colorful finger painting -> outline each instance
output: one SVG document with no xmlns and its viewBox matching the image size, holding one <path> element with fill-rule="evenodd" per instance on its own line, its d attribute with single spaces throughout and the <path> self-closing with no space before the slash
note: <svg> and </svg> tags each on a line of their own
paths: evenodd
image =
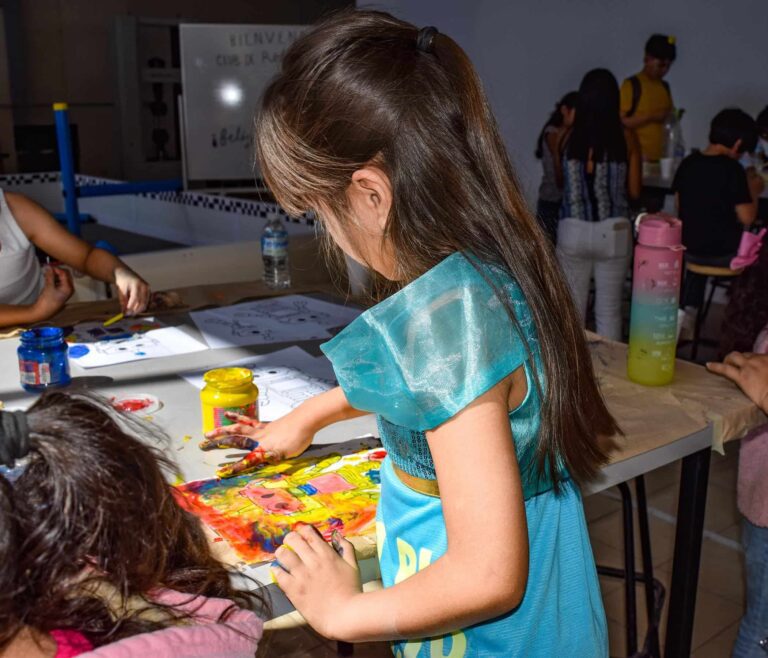
<svg viewBox="0 0 768 658">
<path fill-rule="evenodd" d="M 379 471 L 386 452 L 378 447 L 345 454 L 334 452 L 320 456 L 305 456 L 268 466 L 255 473 L 224 479 L 202 480 L 176 485 L 177 498 L 182 506 L 197 516 L 221 537 L 228 541 L 237 555 L 249 565 L 272 559 L 274 552 L 288 533 L 298 524 L 313 524 L 327 540 L 336 529 L 347 537 L 373 533 L 379 493 Z"/>
</svg>

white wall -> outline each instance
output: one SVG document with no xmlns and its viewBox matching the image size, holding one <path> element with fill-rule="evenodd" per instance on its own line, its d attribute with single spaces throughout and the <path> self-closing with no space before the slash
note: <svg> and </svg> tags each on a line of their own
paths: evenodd
<svg viewBox="0 0 768 658">
<path fill-rule="evenodd" d="M 668 77 L 676 105 L 686 109 L 683 127 L 688 147 L 705 145 L 710 119 L 725 106 L 737 106 L 754 115 L 768 103 L 768 0 L 758 0 L 588 0 L 386 0 L 375 5 L 417 25 L 433 25 L 454 38 L 468 52 L 481 75 L 512 158 L 530 199 L 534 200 L 541 168 L 533 156 L 535 138 L 557 99 L 570 90 L 578 88 L 582 75 L 595 66 L 609 68 L 620 81 L 641 69 L 644 41 L 654 32 L 673 34 L 678 38 L 678 58 Z M 359 6 L 374 6 L 360 1 Z"/>
</svg>

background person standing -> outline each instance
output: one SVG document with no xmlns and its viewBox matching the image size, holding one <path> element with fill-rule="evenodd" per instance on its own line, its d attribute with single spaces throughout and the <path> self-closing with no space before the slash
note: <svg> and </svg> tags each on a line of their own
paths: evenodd
<svg viewBox="0 0 768 658">
<path fill-rule="evenodd" d="M 676 57 L 675 37 L 659 34 L 653 34 L 646 43 L 643 70 L 624 80 L 620 90 L 620 110 L 623 124 L 627 128 L 635 130 L 639 140 L 643 159 L 647 161 L 657 161 L 662 157 L 665 143 L 664 123 L 673 108 L 672 96 L 669 85 L 664 79 Z"/>
</svg>

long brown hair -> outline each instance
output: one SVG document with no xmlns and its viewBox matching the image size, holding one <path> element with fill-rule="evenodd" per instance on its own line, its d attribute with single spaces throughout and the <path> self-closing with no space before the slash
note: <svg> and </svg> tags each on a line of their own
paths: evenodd
<svg viewBox="0 0 768 658">
<path fill-rule="evenodd" d="M 26 413 L 29 430 L 28 463 L 12 484 L 0 475 L 0 652 L 24 625 L 43 633 L 56 629 L 74 629 L 83 633 L 96 646 L 171 625 L 186 617 L 175 609 L 163 607 L 149 597 L 153 591 L 163 587 L 187 594 L 193 606 L 198 595 L 228 599 L 234 603 L 219 619 L 223 624 L 238 606 L 264 611 L 266 603 L 255 594 L 233 587 L 228 570 L 212 555 L 200 522 L 177 504 L 161 469 L 171 474 L 179 471 L 151 444 L 160 445 L 168 439 L 148 423 L 118 414 L 102 399 L 82 394 L 47 392 Z M 99 593 L 105 591 L 116 596 L 117 607 Z M 131 608 L 119 604 L 131 600 Z"/>
<path fill-rule="evenodd" d="M 350 221 L 345 192 L 355 171 L 371 163 L 381 168 L 391 180 L 393 203 L 383 237 L 392 245 L 401 284 L 412 281 L 458 250 L 505 267 L 517 281 L 530 307 L 538 333 L 545 385 L 533 377 L 544 398 L 537 456 L 540 474 L 547 470 L 557 485 L 559 464 L 564 463 L 576 478 L 590 478 L 607 456 L 598 439 L 614 435 L 619 430 L 598 390 L 586 341 L 565 282 L 550 247 L 525 204 L 476 72 L 465 53 L 448 35 L 437 34 L 429 51 L 417 48 L 418 28 L 378 11 L 345 11 L 330 17 L 293 44 L 284 55 L 281 72 L 266 90 L 256 124 L 256 148 L 263 175 L 277 199 L 291 213 L 324 207 L 339 221 Z M 507 299 L 501 298 L 519 331 L 519 323 Z"/>
</svg>

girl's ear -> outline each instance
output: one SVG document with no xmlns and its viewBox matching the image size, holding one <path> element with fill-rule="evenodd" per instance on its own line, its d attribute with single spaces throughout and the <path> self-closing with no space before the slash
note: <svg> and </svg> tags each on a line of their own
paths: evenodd
<svg viewBox="0 0 768 658">
<path fill-rule="evenodd" d="M 348 196 L 352 206 L 356 211 L 357 216 L 369 223 L 375 223 L 382 233 L 386 226 L 392 204 L 392 186 L 389 178 L 382 170 L 374 166 L 368 166 L 355 171 L 352 176 L 352 182 L 347 191 Z"/>
<path fill-rule="evenodd" d="M 738 138 L 735 142 L 731 148 L 732 153 L 736 156 L 740 155 L 740 151 L 742 143 L 742 139 Z"/>
</svg>

